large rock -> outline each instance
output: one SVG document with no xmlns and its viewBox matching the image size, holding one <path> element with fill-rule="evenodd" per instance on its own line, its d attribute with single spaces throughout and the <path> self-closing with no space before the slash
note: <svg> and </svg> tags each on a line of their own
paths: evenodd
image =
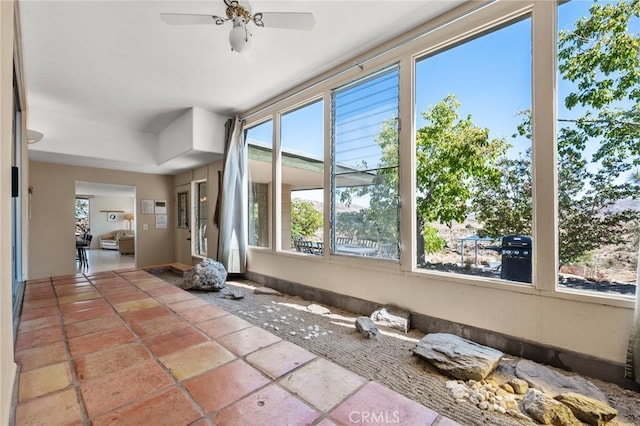
<svg viewBox="0 0 640 426">
<path fill-rule="evenodd" d="M 495 349 L 481 345 L 454 335 L 445 333 L 431 333 L 418 341 L 413 353 L 427 360 L 439 369 L 461 380 L 482 380 L 495 369 L 504 353 Z"/>
<path fill-rule="evenodd" d="M 564 393 L 554 398 L 567 406 L 579 420 L 593 426 L 603 426 L 617 416 L 617 410 L 606 404 L 598 400 L 575 393 Z"/>
<path fill-rule="evenodd" d="M 581 426 L 581 424 L 568 407 L 557 401 L 547 396 L 537 389 L 529 389 L 523 399 L 523 407 L 527 414 L 539 422 L 546 425 L 565 426 Z"/>
<path fill-rule="evenodd" d="M 580 376 L 566 376 L 550 368 L 525 359 L 519 361 L 516 367 L 516 375 L 520 378 L 527 381 L 532 387 L 537 388 L 541 390 L 551 397 L 554 397 L 560 394 L 572 392 L 582 394 L 608 404 L 607 398 L 603 392 L 592 383 Z"/>
<path fill-rule="evenodd" d="M 208 258 L 204 259 L 189 271 L 185 275 L 181 288 L 186 289 L 209 291 L 219 291 L 224 288 L 227 276 L 227 272 L 223 264 L 212 259 Z"/>
<path fill-rule="evenodd" d="M 369 317 L 361 316 L 356 319 L 355 324 L 357 330 L 367 339 L 372 339 L 379 340 L 380 336 L 380 333 L 373 321 Z"/>
<path fill-rule="evenodd" d="M 410 324 L 410 312 L 394 307 L 387 306 L 378 309 L 371 314 L 371 319 L 378 325 L 385 326 L 399 330 L 405 333 L 408 332 Z"/>
</svg>

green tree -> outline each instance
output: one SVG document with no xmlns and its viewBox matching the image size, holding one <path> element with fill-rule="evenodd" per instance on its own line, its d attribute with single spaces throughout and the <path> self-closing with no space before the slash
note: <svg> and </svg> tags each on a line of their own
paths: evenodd
<svg viewBox="0 0 640 426">
<path fill-rule="evenodd" d="M 573 29 L 559 33 L 559 67 L 561 78 L 574 83 L 574 90 L 564 99 L 566 108 L 580 113 L 579 118 L 560 118 L 562 125 L 558 133 L 558 187 L 560 259 L 561 264 L 581 261 L 593 250 L 608 244 L 620 244 L 627 238 L 630 225 L 639 218 L 639 211 L 631 209 L 619 210 L 616 205 L 621 199 L 640 198 L 640 181 L 623 177 L 640 163 L 640 34 L 631 32 L 630 27 L 639 28 L 640 0 L 623 0 L 615 4 L 593 4 L 588 16 L 577 21 Z M 478 212 L 478 218 L 484 221 L 483 233 L 495 236 L 511 233 L 531 233 L 531 152 L 527 151 L 524 157 L 518 160 L 502 159 L 503 179 L 498 187 L 480 187 L 475 202 Z M 518 131 L 520 135 L 531 137 L 530 113 L 526 112 Z"/>
<path fill-rule="evenodd" d="M 418 240 L 418 259 L 423 259 L 425 252 L 432 253 L 443 248 L 443 241 L 433 235 L 434 228 L 429 224 L 437 222 L 451 226 L 454 221 L 463 222 L 470 212 L 471 200 L 478 182 L 498 184 L 501 176 L 499 161 L 510 146 L 504 139 L 490 139 L 488 129 L 479 127 L 473 124 L 471 116 L 460 117 L 458 111 L 460 104 L 453 95 L 449 95 L 437 104 L 429 107 L 422 114 L 426 124 L 416 132 L 416 195 L 418 228 L 421 236 Z M 398 217 L 398 145 L 397 120 L 392 119 L 385 122 L 375 138 L 382 152 L 379 168 L 372 185 L 358 189 L 358 195 L 370 195 L 370 208 L 358 212 L 380 235 L 390 235 L 397 231 Z M 349 195 L 349 190 L 343 193 Z"/>
<path fill-rule="evenodd" d="M 291 203 L 291 227 L 292 237 L 310 237 L 319 229 L 323 226 L 323 218 L 321 213 L 315 209 L 313 203 L 306 200 L 294 199 Z"/>
</svg>

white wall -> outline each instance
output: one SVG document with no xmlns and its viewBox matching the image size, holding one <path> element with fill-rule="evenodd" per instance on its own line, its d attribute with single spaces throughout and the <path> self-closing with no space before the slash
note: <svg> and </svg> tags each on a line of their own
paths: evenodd
<svg viewBox="0 0 640 426">
<path fill-rule="evenodd" d="M 97 196 L 90 198 L 89 202 L 90 210 L 90 227 L 93 238 L 90 248 L 99 248 L 99 237 L 109 232 L 117 230 L 128 229 L 128 223 L 123 217 L 125 213 L 134 213 L 135 198 L 126 197 L 113 197 Z M 107 210 L 122 211 L 116 213 L 117 221 L 108 221 L 107 216 Z M 135 228 L 135 221 L 133 225 Z"/>
</svg>

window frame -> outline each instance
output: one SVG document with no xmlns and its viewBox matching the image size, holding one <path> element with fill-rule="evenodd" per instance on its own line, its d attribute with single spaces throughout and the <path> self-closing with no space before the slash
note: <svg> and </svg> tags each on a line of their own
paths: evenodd
<svg viewBox="0 0 640 426">
<path fill-rule="evenodd" d="M 399 265 L 368 258 L 333 256 L 316 256 L 305 258 L 309 261 L 330 263 L 352 267 L 372 267 L 421 281 L 427 286 L 433 281 L 481 287 L 489 289 L 628 308 L 633 308 L 635 298 L 622 295 L 568 292 L 558 289 L 557 280 L 558 271 L 557 172 L 557 125 L 556 121 L 557 53 L 557 9 L 559 1 L 542 2 L 533 0 L 518 2 L 495 2 L 482 5 L 465 4 L 384 45 L 373 49 L 357 60 L 344 63 L 338 72 L 325 79 L 311 80 L 287 92 L 291 96 L 277 98 L 275 102 L 256 112 L 249 109 L 243 116 L 248 118 L 248 127 L 270 119 L 277 121 L 278 115 L 294 107 L 305 99 L 322 96 L 325 104 L 325 159 L 330 158 L 331 135 L 330 104 L 332 90 L 356 80 L 366 73 L 374 72 L 396 62 L 400 64 L 400 153 L 399 157 L 400 183 L 400 245 L 402 249 Z M 537 242 L 533 245 L 533 281 L 531 286 L 523 286 L 513 282 L 417 269 L 415 259 L 416 240 L 415 201 L 412 196 L 415 192 L 415 136 L 413 84 L 415 60 L 447 48 L 527 15 L 532 17 L 532 154 L 533 208 L 532 239 Z M 329 205 L 330 171 L 325 166 L 325 241 L 329 241 L 330 211 Z M 295 256 L 287 252 L 278 252 L 279 256 Z M 273 205 L 270 212 L 279 212 L 279 206 Z M 381 51 L 386 46 L 396 46 L 385 52 Z M 280 195 L 275 184 L 272 193 Z M 260 248 L 250 247 L 250 251 Z"/>
</svg>

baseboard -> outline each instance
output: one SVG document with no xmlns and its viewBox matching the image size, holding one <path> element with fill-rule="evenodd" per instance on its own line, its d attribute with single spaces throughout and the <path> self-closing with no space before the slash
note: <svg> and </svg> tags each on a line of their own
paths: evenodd
<svg viewBox="0 0 640 426">
<path fill-rule="evenodd" d="M 640 392 L 640 385 L 624 377 L 624 364 L 616 363 L 560 348 L 554 347 L 488 330 L 412 312 L 410 320 L 412 328 L 425 333 L 442 332 L 454 334 L 481 344 L 495 348 L 505 353 L 524 358 L 540 363 L 612 383 L 636 392 Z M 283 293 L 339 308 L 357 314 L 368 315 L 381 306 L 377 303 L 281 279 L 252 272 L 246 272 L 243 277 L 258 283 L 275 289 Z"/>
</svg>

